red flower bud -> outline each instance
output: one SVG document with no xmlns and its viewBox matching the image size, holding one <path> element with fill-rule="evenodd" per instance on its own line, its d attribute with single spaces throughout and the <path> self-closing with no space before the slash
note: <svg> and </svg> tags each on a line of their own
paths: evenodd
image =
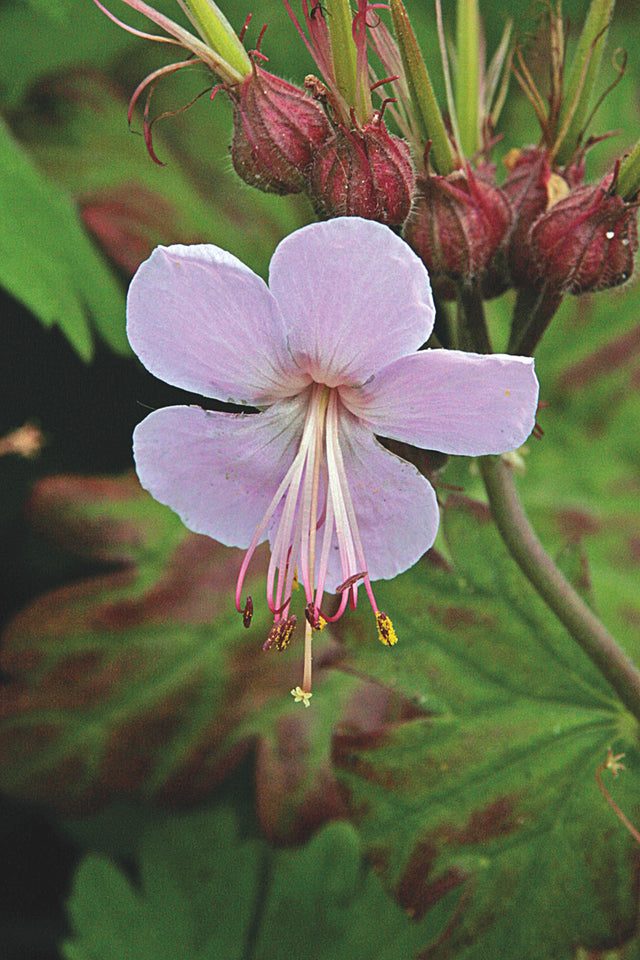
<svg viewBox="0 0 640 960">
<path fill-rule="evenodd" d="M 504 159 L 509 174 L 502 187 L 509 199 L 513 213 L 513 223 L 508 242 L 506 256 L 510 280 L 516 286 L 535 284 L 538 278 L 535 265 L 532 259 L 529 242 L 529 232 L 534 222 L 582 180 L 582 167 L 572 167 L 564 171 L 562 176 L 557 172 L 553 171 L 546 151 L 537 147 L 530 147 L 520 150 L 514 150 Z"/>
<path fill-rule="evenodd" d="M 430 273 L 435 288 L 445 299 L 456 295 L 451 281 L 461 281 L 467 284 L 483 279 L 510 226 L 511 214 L 509 203 L 500 188 L 483 176 L 477 176 L 468 165 L 466 170 L 457 170 L 447 176 L 427 175 L 418 179 L 419 194 L 410 218 L 405 228 L 405 238 L 422 259 Z"/>
<path fill-rule="evenodd" d="M 411 207 L 415 179 L 408 143 L 390 135 L 380 117 L 376 117 L 361 129 L 356 128 L 349 130 L 339 125 L 332 138 L 318 152 L 311 171 L 310 192 L 319 213 L 324 216 L 359 216 L 393 226 L 401 225 L 407 217 Z"/>
<path fill-rule="evenodd" d="M 632 273 L 634 257 L 638 244 L 636 214 L 638 205 L 626 203 L 621 197 L 609 192 L 613 179 L 610 174 L 600 184 L 581 186 L 555 204 L 533 224 L 529 234 L 531 254 L 536 267 L 539 280 L 545 280 L 562 292 L 576 294 L 610 288 L 626 281 Z"/>
<path fill-rule="evenodd" d="M 267 192 L 284 194 L 300 192 L 306 185 L 310 166 L 317 149 L 331 137 L 332 129 L 322 106 L 303 91 L 283 80 L 260 69 L 254 63 L 254 68 L 241 84 L 226 88 L 232 100 L 234 120 L 234 135 L 231 150 L 233 166 L 240 177 L 250 185 Z"/>
</svg>

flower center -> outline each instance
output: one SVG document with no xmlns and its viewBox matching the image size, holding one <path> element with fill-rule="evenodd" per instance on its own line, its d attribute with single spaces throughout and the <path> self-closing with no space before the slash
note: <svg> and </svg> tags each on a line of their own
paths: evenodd
<svg viewBox="0 0 640 960">
<path fill-rule="evenodd" d="M 340 441 L 342 411 L 338 390 L 315 382 L 310 388 L 308 407 L 297 453 L 257 528 L 241 567 L 236 588 L 236 606 L 246 626 L 250 621 L 253 604 L 250 596 L 244 608 L 241 604 L 243 582 L 252 554 L 279 509 L 280 515 L 272 542 L 267 581 L 267 599 L 274 616 L 274 623 L 264 647 L 282 649 L 288 646 L 297 618 L 289 613 L 293 589 L 300 577 L 306 598 L 305 661 L 302 691 L 311 692 L 311 634 L 342 615 L 348 603 L 355 609 L 359 583 L 363 582 L 375 615 L 380 639 L 387 645 L 393 645 L 397 639 L 389 618 L 378 610 L 372 589 L 354 507 L 348 483 Z M 342 581 L 335 591 L 341 595 L 338 609 L 333 615 L 323 614 L 320 609 L 325 589 L 331 556 L 336 539 L 342 568 Z"/>
</svg>

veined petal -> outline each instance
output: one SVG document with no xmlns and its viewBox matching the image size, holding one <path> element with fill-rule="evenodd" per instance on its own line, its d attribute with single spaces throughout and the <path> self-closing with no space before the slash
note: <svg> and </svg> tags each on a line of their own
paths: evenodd
<svg viewBox="0 0 640 960">
<path fill-rule="evenodd" d="M 189 529 L 209 536 L 228 546 L 247 547 L 268 506 L 296 455 L 304 423 L 306 400 L 305 396 L 276 403 L 266 411 L 258 414 L 230 414 L 207 411 L 195 406 L 175 406 L 157 410 L 140 423 L 134 433 L 134 454 L 138 475 L 142 484 L 156 499 L 172 508 Z M 268 529 L 261 539 L 267 539 Z"/>
<path fill-rule="evenodd" d="M 409 568 L 432 546 L 438 529 L 439 513 L 435 492 L 429 482 L 410 464 L 387 451 L 378 443 L 372 433 L 346 410 L 340 412 L 340 441 L 345 477 L 354 509 L 368 574 L 371 580 L 390 579 Z M 334 532 L 334 545 L 329 562 L 326 589 L 331 593 L 344 579 Z"/>
<path fill-rule="evenodd" d="M 277 247 L 270 265 L 270 288 L 284 316 L 291 353 L 300 366 L 318 382 L 331 386 L 347 383 L 360 384 L 392 360 L 414 351 L 427 340 L 432 330 L 435 311 L 427 272 L 423 264 L 406 243 L 388 228 L 376 222 L 349 216 L 309 225 L 288 236 Z"/>
<path fill-rule="evenodd" d="M 285 327 L 278 306 L 263 280 L 238 259 L 214 245 L 202 245 L 158 247 L 138 270 L 130 285 L 127 304 L 127 332 L 131 345 L 145 366 L 156 376 L 176 386 L 219 400 L 260 405 L 297 393 L 309 380 L 294 365 L 287 348 Z"/>
<path fill-rule="evenodd" d="M 490 356 L 440 349 L 425 351 L 396 360 L 360 389 L 344 389 L 340 391 L 343 402 L 352 412 L 370 425 L 374 433 L 445 453 L 472 456 L 501 453 L 517 448 L 526 440 L 534 426 L 538 399 L 538 386 L 533 359 L 496 354 Z"/>
</svg>

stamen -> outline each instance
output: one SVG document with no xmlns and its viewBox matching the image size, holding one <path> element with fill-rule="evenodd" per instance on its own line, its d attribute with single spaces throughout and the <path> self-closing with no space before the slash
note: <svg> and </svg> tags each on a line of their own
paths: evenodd
<svg viewBox="0 0 640 960">
<path fill-rule="evenodd" d="M 376 621 L 379 638 L 384 645 L 388 646 L 392 646 L 396 644 L 398 639 L 391 620 L 383 611 L 376 611 Z"/>
<path fill-rule="evenodd" d="M 247 30 L 253 15 L 252 13 L 248 13 L 244 23 L 239 32 L 238 38 L 242 44 L 245 34 Z"/>
<path fill-rule="evenodd" d="M 308 411 L 298 452 L 265 512 L 264 516 L 258 525 L 243 560 L 236 585 L 235 601 L 238 612 L 242 612 L 240 601 L 244 579 L 251 559 L 258 544 L 264 535 L 265 531 L 284 495 L 291 485 L 293 477 L 302 470 L 306 457 L 308 446 L 307 426 L 310 418 Z"/>
<path fill-rule="evenodd" d="M 245 628 L 249 628 L 250 626 L 253 614 L 253 603 L 252 598 L 249 594 L 246 599 L 245 607 L 242 612 L 243 624 Z"/>
<path fill-rule="evenodd" d="M 297 622 L 297 618 L 294 614 L 289 617 L 275 622 L 272 627 L 263 646 L 263 650 L 267 650 L 274 647 L 280 652 L 288 647 Z"/>
<path fill-rule="evenodd" d="M 347 590 L 361 579 L 366 578 L 366 570 L 358 573 L 351 576 L 336 588 L 336 593 L 341 593 L 345 590 Z"/>
<path fill-rule="evenodd" d="M 327 619 L 322 614 L 313 603 L 309 603 L 305 609 L 305 617 L 312 629 L 319 632 L 323 630 L 327 623 Z"/>
<path fill-rule="evenodd" d="M 265 33 L 267 29 L 268 24 L 264 24 L 261 30 L 257 39 L 256 44 L 255 53 L 259 53 L 265 60 L 269 60 L 265 55 L 260 53 L 260 49 L 261 43 Z"/>
<path fill-rule="evenodd" d="M 303 682 L 302 686 L 305 691 L 311 691 L 312 673 L 312 629 L 308 618 L 305 627 L 304 650 Z"/>
</svg>

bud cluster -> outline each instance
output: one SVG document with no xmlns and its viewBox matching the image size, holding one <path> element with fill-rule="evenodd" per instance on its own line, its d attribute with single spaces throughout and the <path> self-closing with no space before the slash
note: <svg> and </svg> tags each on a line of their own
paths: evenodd
<svg viewBox="0 0 640 960">
<path fill-rule="evenodd" d="M 426 173 L 418 176 L 416 198 L 404 231 L 405 238 L 421 257 L 431 274 L 435 289 L 444 300 L 455 297 L 455 284 L 479 285 L 485 296 L 497 295 L 509 287 L 535 287 L 545 284 L 560 295 L 599 291 L 624 283 L 631 275 L 638 246 L 637 204 L 627 202 L 614 192 L 616 175 L 609 174 L 598 184 L 583 184 L 583 164 L 554 171 L 547 151 L 532 147 L 510 153 L 505 162 L 509 174 L 501 187 L 496 184 L 488 164 L 474 172 L 469 165 L 445 177 Z"/>
<path fill-rule="evenodd" d="M 380 112 L 374 112 L 371 120 L 361 125 L 354 120 L 350 126 L 335 120 L 325 106 L 327 91 L 322 83 L 308 79 L 306 86 L 316 92 L 312 95 L 264 71 L 254 61 L 253 70 L 240 84 L 226 88 L 233 104 L 234 134 L 231 152 L 234 169 L 245 182 L 262 190 L 282 194 L 306 191 L 321 216 L 356 215 L 394 226 L 401 226 L 410 212 L 414 187 L 414 172 L 408 144 L 387 131 Z"/>
<path fill-rule="evenodd" d="M 248 185 L 276 194 L 307 193 L 319 217 L 358 216 L 399 228 L 428 268 L 436 291 L 444 299 L 454 298 L 461 287 L 490 297 L 512 287 L 531 292 L 543 288 L 551 303 L 565 295 L 605 289 L 623 283 L 631 274 L 638 245 L 636 197 L 640 183 L 640 146 L 599 184 L 584 184 L 584 150 L 592 141 L 584 139 L 588 103 L 609 22 L 607 1 L 596 4 L 585 25 L 566 84 L 561 10 L 548 10 L 551 45 L 549 95 L 545 99 L 518 48 L 510 56 L 508 27 L 490 66 L 478 61 L 479 28 L 475 21 L 461 19 L 454 99 L 448 95 L 448 121 L 439 106 L 402 0 L 389 0 L 395 36 L 388 31 L 370 0 L 336 0 L 331 12 L 308 0 L 302 0 L 306 33 L 288 0 L 283 3 L 322 77 L 306 76 L 303 89 L 263 70 L 262 31 L 252 52 L 245 51 L 243 39 L 250 17 L 237 37 L 215 4 L 184 0 L 199 36 L 190 33 L 142 0 L 123 0 L 165 30 L 169 41 L 189 50 L 190 58 L 154 71 L 135 89 L 128 112 L 146 89 L 149 96 L 158 77 L 201 62 L 217 77 L 232 102 L 234 130 L 231 155 L 235 170 Z M 517 78 L 541 125 L 540 146 L 512 150 L 506 159 L 507 176 L 500 186 L 490 161 L 495 126 L 510 72 Z M 405 139 L 391 134 L 382 118 L 388 102 L 394 118 Z M 389 87 L 393 94 L 376 111 L 372 104 L 372 90 Z M 110 219 L 101 208 L 85 212 L 99 230 Z M 386 73 L 376 81 L 368 57 L 372 48 Z M 444 41 L 441 37 L 442 63 L 448 90 L 453 86 Z M 147 103 L 144 118 L 145 141 L 154 160 Z M 95 3 L 129 32 L 138 33 L 111 14 L 99 0 Z M 422 158 L 417 175 L 412 157 Z"/>
</svg>

